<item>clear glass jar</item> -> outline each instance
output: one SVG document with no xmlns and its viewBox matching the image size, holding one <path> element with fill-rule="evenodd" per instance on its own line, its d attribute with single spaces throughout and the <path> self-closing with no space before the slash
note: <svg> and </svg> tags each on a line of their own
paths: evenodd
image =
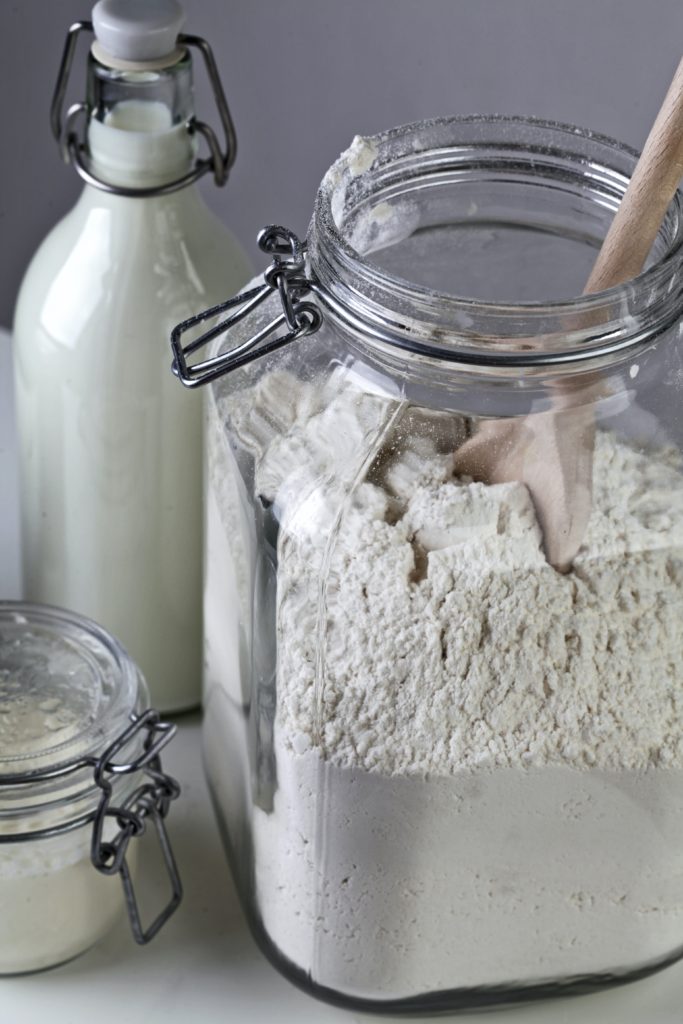
<svg viewBox="0 0 683 1024">
<path fill-rule="evenodd" d="M 80 616 L 45 606 L 0 602 L 0 975 L 36 971 L 62 963 L 87 950 L 108 932 L 127 904 L 136 941 L 143 943 L 151 939 L 180 902 L 181 888 L 163 822 L 170 802 L 180 793 L 176 782 L 162 772 L 158 753 L 175 732 L 150 709 L 146 684 L 135 664 L 112 636 Z M 168 906 L 147 929 L 142 928 L 133 884 L 137 863 L 137 844 L 129 840 L 143 834 L 151 821 L 158 831 L 174 891 Z"/>
<path fill-rule="evenodd" d="M 683 951 L 683 702 L 679 675 L 683 642 L 682 200 L 674 200 L 642 276 L 608 291 L 577 299 L 626 186 L 637 155 L 614 141 L 572 127 L 515 118 L 442 119 L 356 141 L 324 177 L 303 255 L 287 232 L 269 233 L 275 269 L 239 303 L 227 338 L 213 328 L 204 362 L 190 366 L 175 330 L 176 371 L 192 386 L 208 379 L 205 764 L 234 872 L 256 937 L 271 960 L 292 980 L 332 1003 L 403 1014 L 494 1004 L 603 987 L 659 969 Z M 548 560 L 536 502 L 522 479 L 490 484 L 457 472 L 459 454 L 473 438 L 500 445 L 505 425 L 553 425 L 578 436 L 592 476 L 589 512 L 569 571 L 560 572 Z"/>
</svg>

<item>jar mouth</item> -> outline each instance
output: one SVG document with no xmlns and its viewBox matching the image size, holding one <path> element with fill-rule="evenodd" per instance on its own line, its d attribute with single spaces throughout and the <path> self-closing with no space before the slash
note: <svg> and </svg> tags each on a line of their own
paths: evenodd
<svg viewBox="0 0 683 1024">
<path fill-rule="evenodd" d="M 534 244 L 541 255 L 558 239 L 565 239 L 586 266 L 585 281 L 600 243 L 627 186 L 638 156 L 635 150 L 611 138 L 570 125 L 531 118 L 492 115 L 438 119 L 401 126 L 375 136 L 355 140 L 326 173 L 319 189 L 309 234 L 309 258 L 319 300 L 331 318 L 365 340 L 441 360 L 486 366 L 535 366 L 582 362 L 617 353 L 658 336 L 678 318 L 683 294 L 679 275 L 683 242 L 683 197 L 677 193 L 663 222 L 645 270 L 631 281 L 594 294 L 499 300 L 453 292 L 429 281 L 396 272 L 396 266 L 421 269 L 420 252 L 428 252 L 427 264 L 440 277 L 439 248 L 417 245 L 431 234 L 434 239 L 446 223 L 474 239 L 473 226 L 495 225 L 500 239 L 512 228 L 536 233 Z M 469 195 L 493 196 L 489 208 L 466 202 Z M 376 259 L 402 245 L 408 249 L 404 259 Z M 539 260 L 537 269 L 547 276 L 547 261 Z M 562 273 L 561 254 L 553 257 Z M 482 259 L 479 280 L 487 271 Z M 451 258 L 447 246 L 442 264 Z"/>
<path fill-rule="evenodd" d="M 9 820 L 28 813 L 35 817 L 48 808 L 86 803 L 96 806 L 98 790 L 94 783 L 92 763 L 120 736 L 135 714 L 147 705 L 146 686 L 137 668 L 118 641 L 97 624 L 77 614 L 54 607 L 17 602 L 0 602 L 0 835 L 7 830 Z"/>
</svg>

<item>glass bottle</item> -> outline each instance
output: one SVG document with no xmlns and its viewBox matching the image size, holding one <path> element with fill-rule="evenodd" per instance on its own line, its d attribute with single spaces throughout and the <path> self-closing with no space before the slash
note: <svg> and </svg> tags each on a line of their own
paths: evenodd
<svg viewBox="0 0 683 1024">
<path fill-rule="evenodd" d="M 133 6 L 114 0 L 102 0 L 94 9 L 95 39 L 88 60 L 86 103 L 72 107 L 63 125 L 61 111 L 77 40 L 91 26 L 80 22 L 69 33 L 53 107 L 53 128 L 66 155 L 86 182 L 77 204 L 44 240 L 28 268 L 18 297 L 14 326 L 25 592 L 27 599 L 69 607 L 102 623 L 122 641 L 145 673 L 156 707 L 177 712 L 199 701 L 201 669 L 201 401 L 181 402 L 167 370 L 164 339 L 171 325 L 247 279 L 247 261 L 230 233 L 207 208 L 194 181 L 207 170 L 222 185 L 234 156 L 234 134 L 211 52 L 204 40 L 178 34 L 182 13 L 175 1 Z M 191 48 L 205 56 L 227 138 L 225 153 L 212 130 L 194 117 Z M 196 155 L 201 137 L 209 140 L 210 158 Z M 86 137 L 78 138 L 78 118 L 86 119 Z"/>
<path fill-rule="evenodd" d="M 683 951 L 683 708 L 680 670 L 683 642 L 683 424 L 680 417 L 683 208 L 677 195 L 640 277 L 607 291 L 578 299 L 637 156 L 614 141 L 577 128 L 513 117 L 427 121 L 355 142 L 324 177 L 305 247 L 289 231 L 265 229 L 260 245 L 274 260 L 264 278 L 225 307 L 230 319 L 207 333 L 208 356 L 197 357 L 203 338 L 182 324 L 173 334 L 176 371 L 190 388 L 208 382 L 206 580 L 208 692 L 204 739 L 206 769 L 240 893 L 261 948 L 290 979 L 320 997 L 357 1010 L 411 1015 L 588 991 L 640 977 L 678 959 Z M 521 480 L 492 485 L 456 473 L 457 455 L 473 436 L 501 437 L 489 424 L 555 414 L 561 388 L 567 430 L 589 415 L 596 426 L 590 518 L 570 572 L 560 573 L 548 562 L 533 499 Z"/>
</svg>

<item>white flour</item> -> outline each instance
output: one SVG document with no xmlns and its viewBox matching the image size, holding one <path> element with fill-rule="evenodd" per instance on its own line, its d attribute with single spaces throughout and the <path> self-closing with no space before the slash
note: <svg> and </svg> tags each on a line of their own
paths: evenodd
<svg viewBox="0 0 683 1024">
<path fill-rule="evenodd" d="M 90 859 L 92 825 L 77 830 L 47 839 L 0 845 L 0 975 L 40 970 L 67 961 L 88 949 L 109 931 L 125 909 L 119 877 L 107 877 L 95 870 Z M 137 856 L 134 842 L 127 853 L 128 867 L 135 873 Z"/>
<path fill-rule="evenodd" d="M 254 839 L 257 895 L 265 929 L 282 954 L 324 985 L 367 998 L 410 996 L 432 990 L 545 979 L 642 966 L 683 944 L 683 697 L 677 684 L 683 634 L 683 482 L 677 456 L 669 449 L 645 454 L 602 431 L 596 444 L 594 511 L 572 573 L 563 577 L 547 566 L 532 504 L 523 484 L 481 485 L 453 479 L 451 452 L 464 437 L 464 424 L 455 417 L 407 407 L 385 396 L 366 393 L 341 369 L 324 388 L 306 385 L 283 373 L 272 374 L 218 409 L 255 460 L 256 490 L 278 514 L 276 789 L 273 813 L 254 808 Z"/>
</svg>

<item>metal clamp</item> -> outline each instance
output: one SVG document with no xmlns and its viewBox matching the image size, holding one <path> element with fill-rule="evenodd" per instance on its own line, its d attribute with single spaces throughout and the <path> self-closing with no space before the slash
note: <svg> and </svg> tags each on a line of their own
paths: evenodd
<svg viewBox="0 0 683 1024">
<path fill-rule="evenodd" d="M 212 172 L 215 183 L 219 187 L 225 184 L 236 157 L 237 143 L 234 125 L 212 50 L 207 41 L 198 36 L 182 34 L 178 36 L 178 45 L 196 48 L 202 55 L 215 100 L 224 136 L 223 150 L 214 130 L 206 123 L 193 117 L 187 123 L 188 132 L 201 134 L 207 142 L 210 155 L 204 158 L 197 158 L 192 169 L 182 177 L 161 185 L 139 188 L 114 185 L 97 176 L 89 165 L 87 144 L 85 138 L 79 138 L 75 125 L 78 118 L 89 113 L 86 102 L 71 104 L 64 118 L 64 107 L 69 78 L 80 33 L 93 33 L 92 21 L 75 22 L 68 31 L 51 104 L 51 127 L 64 161 L 73 164 L 80 176 L 89 184 L 109 193 L 140 198 L 168 194 L 191 184 L 208 172 Z"/>
<path fill-rule="evenodd" d="M 140 944 L 147 944 L 175 911 L 182 899 L 182 885 L 164 822 L 171 803 L 180 795 L 180 787 L 174 779 L 162 771 L 159 754 L 176 732 L 176 726 L 161 721 L 157 711 L 150 709 L 133 722 L 103 754 L 94 766 L 94 781 L 103 793 L 94 819 L 91 846 L 91 861 L 98 871 L 106 875 L 121 874 L 129 920 L 135 940 Z M 144 929 L 126 855 L 130 840 L 144 835 L 149 818 L 154 824 L 171 885 L 172 894 L 168 903 L 148 927 Z M 119 806 L 112 806 L 113 781 L 117 776 L 143 772 L 144 780 Z M 142 753 L 128 763 L 116 763 L 115 758 L 138 734 L 146 731 Z M 119 830 L 111 840 L 105 840 L 103 835 L 106 819 L 115 819 Z"/>
<path fill-rule="evenodd" d="M 295 340 L 315 333 L 322 324 L 322 314 L 315 304 L 302 301 L 303 297 L 316 288 L 316 282 L 305 274 L 305 245 L 290 229 L 270 224 L 258 234 L 258 246 L 274 259 L 264 274 L 264 285 L 253 288 L 181 322 L 172 330 L 173 371 L 183 384 L 190 388 L 201 386 L 258 358 L 269 354 Z M 282 312 L 258 332 L 228 352 L 188 366 L 187 357 L 220 335 L 227 332 L 264 302 L 275 290 L 280 296 Z M 207 320 L 220 315 L 230 309 L 235 309 L 234 313 L 183 347 L 181 341 L 183 334 Z M 287 329 L 285 333 L 267 340 L 284 325 Z"/>
</svg>

